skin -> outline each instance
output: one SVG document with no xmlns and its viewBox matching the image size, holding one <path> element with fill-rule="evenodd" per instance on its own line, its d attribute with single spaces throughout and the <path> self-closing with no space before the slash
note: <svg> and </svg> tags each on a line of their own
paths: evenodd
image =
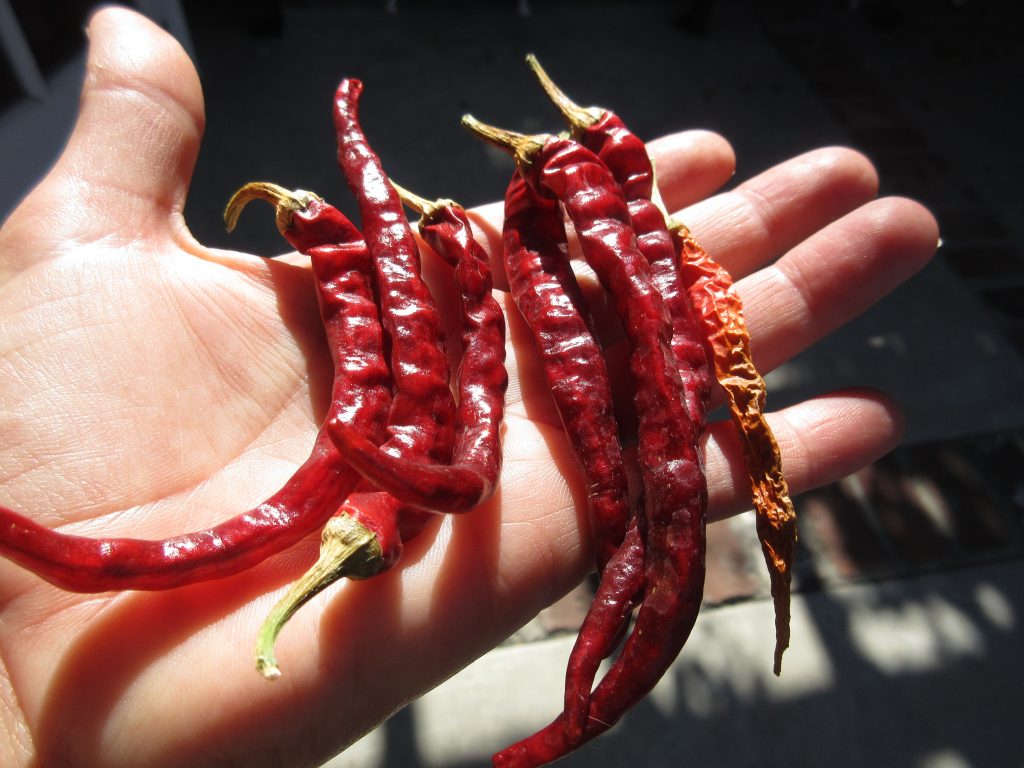
<svg viewBox="0 0 1024 768">
<path fill-rule="evenodd" d="M 252 255 L 209 250 L 190 237 L 181 213 L 204 123 L 199 80 L 185 53 L 157 27 L 126 10 L 97 13 L 89 27 L 91 50 L 79 121 L 63 157 L 0 230 L 0 503 L 32 514 L 47 525 L 87 535 L 158 537 L 208 526 L 273 493 L 304 457 L 327 404 L 331 373 L 307 266 L 299 258 L 273 264 Z M 579 482 L 526 333 L 505 293 L 495 291 L 509 316 L 509 390 L 502 483 L 494 499 L 470 515 L 437 523 L 407 548 L 401 567 L 369 582 L 342 584 L 297 615 L 277 646 L 285 677 L 270 684 L 253 671 L 254 631 L 288 584 L 315 558 L 316 537 L 237 577 L 162 593 L 68 595 L 5 561 L 0 565 L 0 763 L 6 766 L 315 765 L 488 649 L 578 582 L 591 566 Z M 734 157 L 724 138 L 688 131 L 652 143 L 664 197 L 711 253 L 737 276 L 759 365 L 766 372 L 858 314 L 928 262 L 938 242 L 937 224 L 923 207 L 903 199 L 876 199 L 877 176 L 867 159 L 845 148 L 820 149 L 781 164 L 722 194 L 712 194 L 733 175 Z M 836 479 L 873 460 L 897 444 L 901 423 L 896 407 L 877 392 L 845 391 L 816 398 L 771 416 L 794 493 Z M 737 444 L 726 425 L 711 426 L 706 453 L 712 516 L 719 519 L 748 506 Z M 473 212 L 492 254 L 500 241 L 500 210 L 492 205 Z"/>
</svg>

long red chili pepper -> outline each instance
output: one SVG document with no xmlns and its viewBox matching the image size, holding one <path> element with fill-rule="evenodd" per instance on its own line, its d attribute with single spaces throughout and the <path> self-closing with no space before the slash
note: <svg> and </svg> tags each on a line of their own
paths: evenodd
<svg viewBox="0 0 1024 768">
<path fill-rule="evenodd" d="M 758 534 L 770 576 L 776 615 L 775 674 L 781 673 L 781 658 L 789 643 L 791 565 L 797 536 L 795 510 L 789 497 L 775 438 L 764 419 L 765 385 L 752 363 L 741 303 L 732 286 L 731 276 L 700 247 L 681 223 L 670 220 L 657 194 L 653 167 L 642 141 L 610 110 L 578 107 L 552 82 L 533 55 L 526 58 L 546 91 L 570 125 L 571 134 L 604 160 L 627 196 L 640 245 L 651 262 L 653 277 L 673 315 L 675 333 L 672 344 L 680 363 L 692 414 L 697 422 L 704 420 L 695 415 L 695 404 L 702 399 L 706 411 L 709 380 L 706 346 L 710 348 L 717 374 L 729 401 L 731 414 L 743 442 L 755 507 Z M 673 228 L 670 236 L 665 224 Z"/>
<path fill-rule="evenodd" d="M 390 344 L 393 393 L 383 449 L 405 460 L 443 464 L 451 462 L 455 433 L 455 402 L 449 386 L 449 367 L 443 327 L 431 294 L 421 277 L 419 250 L 406 217 L 402 203 L 365 136 L 358 120 L 358 104 L 363 85 L 357 80 L 343 80 L 336 92 L 334 110 L 339 165 L 359 205 L 367 247 L 370 253 L 381 322 Z M 277 604 L 260 629 L 257 640 L 257 668 L 270 679 L 280 675 L 272 648 L 284 624 L 306 601 L 342 577 L 365 577 L 375 575 L 394 564 L 400 556 L 404 541 L 419 533 L 430 518 L 425 513 L 364 482 L 325 528 L 319 559 Z M 387 531 L 388 546 L 381 559 L 362 536 L 354 536 L 346 520 L 366 516 Z M 336 435 L 343 420 L 335 419 L 328 423 L 328 429 Z M 342 526 L 336 534 L 331 525 L 338 520 Z"/>
<path fill-rule="evenodd" d="M 696 316 L 677 264 L 677 249 L 668 230 L 663 209 L 653 201 L 657 196 L 654 168 L 644 142 L 627 128 L 619 116 L 609 110 L 595 107 L 585 108 L 574 103 L 551 79 L 532 54 L 526 59 L 549 97 L 569 125 L 571 136 L 602 160 L 620 187 L 626 200 L 638 247 L 649 263 L 651 279 L 661 295 L 672 320 L 672 348 L 679 366 L 687 407 L 693 422 L 701 429 L 705 422 L 710 398 L 711 372 L 704 330 Z"/>
<path fill-rule="evenodd" d="M 328 342 L 337 354 L 350 354 L 335 334 L 335 315 L 343 313 L 352 323 L 358 324 L 359 334 L 352 342 L 360 344 L 369 389 L 386 405 L 391 403 L 391 375 L 383 351 L 383 335 L 372 286 L 370 253 L 360 238 L 357 253 L 340 238 L 342 225 L 360 235 L 338 211 L 310 193 L 290 192 L 267 182 L 243 186 L 228 205 L 229 226 L 233 226 L 245 204 L 254 199 L 264 199 L 276 205 L 278 228 L 293 247 L 309 256 L 320 294 L 336 300 L 324 314 Z M 326 585 L 342 577 L 367 578 L 391 566 L 401 556 L 402 540 L 397 521 L 397 502 L 385 494 L 356 492 L 343 501 L 322 529 L 320 557 L 315 565 L 274 609 L 259 632 L 256 653 L 257 669 L 268 678 L 280 676 L 273 650 L 274 639 L 293 613 L 320 590 L 309 588 L 310 583 Z M 367 439 L 378 443 L 384 438 L 385 420 L 379 417 Z M 325 425 L 336 430 L 341 413 L 330 413 Z"/>
<path fill-rule="evenodd" d="M 553 399 L 585 479 L 591 532 L 599 569 L 603 569 L 621 543 L 630 514 L 628 486 L 621 450 L 618 427 L 613 410 L 611 386 L 603 352 L 592 334 L 581 295 L 569 263 L 564 222 L 557 200 L 542 197 L 530 188 L 517 171 L 505 195 L 504 256 L 512 296 L 534 338 Z"/>
<path fill-rule="evenodd" d="M 678 654 L 695 621 L 703 592 L 704 554 L 707 492 L 693 426 L 684 406 L 676 361 L 671 350 L 671 322 L 658 292 L 649 279 L 649 266 L 638 250 L 624 197 L 604 164 L 594 154 L 570 139 L 525 137 L 489 128 L 467 117 L 463 123 L 488 140 L 513 151 L 523 176 L 539 191 L 561 201 L 574 224 L 583 253 L 614 300 L 632 347 L 630 370 L 634 388 L 646 516 L 645 591 L 635 625 L 621 653 L 591 697 L 588 726 L 580 739 L 568 734 L 558 749 L 539 755 L 531 753 L 539 743 L 533 737 L 496 755 L 495 764 L 534 765 L 555 759 L 610 726 L 651 689 Z"/>
<path fill-rule="evenodd" d="M 364 234 L 373 259 L 375 279 L 385 330 L 392 345 L 403 344 L 403 354 L 392 356 L 399 362 L 392 369 L 396 392 L 392 406 L 391 421 L 404 425 L 401 431 L 392 430 L 391 438 L 396 444 L 410 446 L 409 457 L 423 457 L 433 463 L 450 464 L 454 440 L 455 403 L 449 384 L 449 370 L 443 325 L 428 288 L 421 278 L 419 250 L 404 212 L 404 206 L 363 133 L 358 117 L 359 99 L 364 87 L 358 79 L 345 79 L 337 88 L 334 105 L 334 121 L 338 142 L 339 164 L 359 206 Z"/>
<path fill-rule="evenodd" d="M 704 329 L 696 317 L 677 265 L 677 250 L 667 227 L 663 210 L 651 199 L 657 195 L 653 165 L 643 141 L 628 129 L 616 113 L 600 108 L 583 108 L 568 98 L 551 79 L 534 56 L 528 55 L 527 61 L 547 94 L 567 122 L 573 137 L 602 160 L 619 186 L 627 203 L 639 250 L 648 261 L 651 281 L 660 293 L 672 322 L 672 349 L 677 361 L 687 409 L 698 436 L 703 432 L 709 406 L 711 375 Z M 625 629 L 632 609 L 642 594 L 642 576 L 625 565 L 627 558 L 619 557 L 615 563 L 622 573 L 608 573 L 609 588 L 599 590 L 582 626 L 568 664 L 566 683 L 566 713 L 570 730 L 578 735 L 583 727 L 591 688 L 601 660 L 613 649 L 616 640 Z M 630 583 L 636 589 L 634 594 L 627 593 Z M 642 539 L 637 537 L 636 547 L 643 547 Z"/>
<path fill-rule="evenodd" d="M 459 400 L 456 415 L 456 435 L 451 465 L 427 464 L 390 455 L 355 431 L 341 425 L 331 433 L 345 458 L 371 482 L 405 503 L 426 509 L 448 512 L 466 512 L 494 494 L 501 466 L 500 429 L 504 411 L 504 397 L 509 378 L 505 369 L 504 314 L 491 293 L 493 286 L 488 255 L 473 237 L 470 221 L 462 207 L 450 200 L 428 201 L 396 186 L 403 203 L 420 213 L 419 230 L 426 243 L 453 267 L 460 294 L 462 321 L 462 355 L 458 378 Z"/>
<path fill-rule="evenodd" d="M 514 301 L 532 331 L 553 397 L 567 434 L 584 471 L 588 492 L 588 513 L 602 585 L 578 637 L 566 674 L 566 708 L 586 715 L 590 690 L 600 662 L 610 653 L 629 620 L 635 594 L 642 587 L 643 553 L 635 519 L 629 533 L 624 533 L 631 515 L 627 482 L 605 359 L 584 314 L 579 311 L 579 288 L 569 266 L 563 218 L 557 201 L 534 192 L 517 170 L 510 184 L 505 197 L 504 257 Z M 632 554 L 628 559 L 620 554 L 625 548 Z"/>
<path fill-rule="evenodd" d="M 355 486 L 359 476 L 341 458 L 326 432 L 321 429 L 309 458 L 277 493 L 253 509 L 209 529 L 158 540 L 123 538 L 88 538 L 58 533 L 8 509 L 0 508 L 0 552 L 54 584 L 72 592 L 97 592 L 113 590 L 161 590 L 232 575 L 255 565 L 321 527 Z M 381 338 L 361 313 L 368 295 L 367 254 L 362 236 L 342 215 L 311 196 L 297 196 L 293 207 L 279 208 L 279 223 L 288 221 L 290 238 L 298 249 L 322 243 L 333 246 L 337 260 L 324 267 L 336 273 L 336 282 L 317 281 L 321 307 L 335 365 L 335 385 L 328 419 L 341 418 L 369 436 L 380 432 L 390 400 L 387 369 L 381 365 Z M 236 196 L 225 213 L 231 228 L 243 204 Z"/>
</svg>

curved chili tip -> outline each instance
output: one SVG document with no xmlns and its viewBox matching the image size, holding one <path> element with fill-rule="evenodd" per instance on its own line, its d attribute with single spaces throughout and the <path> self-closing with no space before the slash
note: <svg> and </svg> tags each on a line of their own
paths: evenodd
<svg viewBox="0 0 1024 768">
<path fill-rule="evenodd" d="M 358 101 L 364 89 L 364 85 L 362 81 L 356 78 L 345 78 L 340 83 L 336 91 L 335 96 L 336 100 L 343 100 L 354 107 Z"/>
<path fill-rule="evenodd" d="M 270 681 L 281 676 L 274 650 L 275 642 L 284 625 L 310 599 L 341 578 L 369 578 L 383 568 L 383 552 L 375 534 L 348 514 L 338 514 L 328 520 L 322 532 L 319 559 L 289 590 L 271 611 L 259 631 L 256 646 L 256 669 Z"/>
<path fill-rule="evenodd" d="M 483 472 L 470 465 L 431 464 L 400 458 L 389 454 L 348 426 L 337 420 L 333 420 L 327 424 L 329 434 L 345 460 L 369 482 L 406 504 L 428 510 L 453 513 L 467 512 L 478 506 L 493 493 L 497 483 L 488 479 Z"/>
<path fill-rule="evenodd" d="M 292 219 L 295 214 L 306 210 L 312 202 L 322 200 L 316 194 L 303 190 L 290 190 L 270 182 L 250 182 L 236 191 L 227 204 L 223 215 L 227 231 L 232 232 L 235 228 L 242 211 L 248 203 L 254 200 L 261 200 L 274 205 L 276 213 L 276 226 L 283 235 L 291 228 Z"/>
<path fill-rule="evenodd" d="M 562 115 L 568 124 L 575 138 L 588 128 L 600 120 L 607 110 L 596 107 L 582 107 L 571 100 L 554 82 L 540 64 L 536 56 L 531 53 L 526 56 L 526 61 L 537 78 L 546 94 Z"/>
</svg>

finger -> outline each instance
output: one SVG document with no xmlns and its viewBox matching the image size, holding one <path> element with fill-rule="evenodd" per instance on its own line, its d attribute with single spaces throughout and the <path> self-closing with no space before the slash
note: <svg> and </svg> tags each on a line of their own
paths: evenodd
<svg viewBox="0 0 1024 768">
<path fill-rule="evenodd" d="M 735 154 L 730 144 L 720 135 L 708 131 L 690 130 L 660 138 L 648 143 L 647 148 L 653 162 L 659 191 L 669 211 L 693 204 L 718 190 L 731 179 L 735 172 Z"/>
<path fill-rule="evenodd" d="M 902 433 L 902 419 L 898 407 L 882 394 L 866 390 L 850 390 L 816 398 L 768 415 L 768 420 L 780 448 L 783 468 L 792 495 L 839 479 L 879 458 L 896 446 Z M 720 519 L 752 507 L 742 448 L 732 422 L 722 421 L 709 425 L 706 454 L 709 506 L 713 519 Z"/>
<path fill-rule="evenodd" d="M 699 199 L 717 189 L 730 178 L 734 170 L 735 159 L 731 146 L 720 136 L 708 131 L 693 130 L 675 134 L 650 142 L 648 147 L 655 165 L 659 188 L 671 209 Z M 473 209 L 470 214 L 477 236 L 491 257 L 496 287 L 502 290 L 508 289 L 501 258 L 502 244 L 503 202 L 498 202 Z"/>
<path fill-rule="evenodd" d="M 111 8 L 96 12 L 87 28 L 90 45 L 78 119 L 63 154 L 49 175 L 25 203 L 15 226 L 28 226 L 56 240 L 146 235 L 175 226 L 171 214 L 182 211 L 203 128 L 204 112 L 198 75 L 184 50 L 171 36 L 141 15 L 128 10 Z M 45 226 L 40 227 L 39 217 L 46 216 Z"/>
<path fill-rule="evenodd" d="M 786 252 L 818 230 L 876 196 L 879 181 L 874 168 L 864 155 L 849 149 L 834 147 L 810 152 L 781 164 L 753 178 L 731 191 L 720 194 L 680 211 L 676 216 L 690 228 L 703 247 L 737 279 Z"/>
<path fill-rule="evenodd" d="M 741 280 L 737 285 L 753 340 L 752 348 L 758 369 L 766 373 L 863 312 L 926 264 L 936 250 L 938 243 L 938 225 L 929 211 L 911 200 L 890 198 L 871 202 L 817 233 L 773 264 Z"/>
</svg>

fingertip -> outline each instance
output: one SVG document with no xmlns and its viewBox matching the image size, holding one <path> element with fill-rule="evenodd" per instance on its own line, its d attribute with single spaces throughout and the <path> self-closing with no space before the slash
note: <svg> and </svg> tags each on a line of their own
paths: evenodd
<svg viewBox="0 0 1024 768">
<path fill-rule="evenodd" d="M 660 192 L 670 210 L 675 210 L 704 198 L 719 189 L 731 179 L 736 170 L 736 155 L 732 146 L 722 135 L 707 130 L 693 129 L 672 134 L 653 140 L 647 144 L 648 151 L 654 163 Z"/>
<path fill-rule="evenodd" d="M 853 193 L 858 201 L 878 196 L 880 181 L 877 169 L 869 156 L 856 149 L 841 145 L 832 145 L 809 151 L 795 159 L 811 164 L 817 172 L 836 175 L 843 179 L 847 188 Z"/>
<path fill-rule="evenodd" d="M 888 238 L 892 247 L 905 251 L 923 266 L 934 254 L 940 245 L 940 228 L 939 223 L 931 210 L 918 201 L 902 197 L 888 197 L 879 199 L 872 204 L 872 210 L 878 231 Z"/>
<path fill-rule="evenodd" d="M 899 445 L 905 432 L 906 420 L 903 408 L 897 400 L 890 395 L 880 390 L 868 387 L 853 387 L 823 395 L 820 400 L 827 404 L 830 400 L 840 402 L 845 406 L 837 409 L 841 426 L 853 429 L 857 423 L 870 426 L 874 441 L 865 443 L 868 451 L 876 454 L 873 458 L 878 458 Z M 843 418 L 848 419 L 844 424 Z"/>
<path fill-rule="evenodd" d="M 19 212 L 57 240 L 110 236 L 138 237 L 142 233 L 172 233 L 181 227 L 179 222 L 198 152 L 204 124 L 203 98 L 198 75 L 187 53 L 171 35 L 139 13 L 110 6 L 94 12 L 87 26 L 89 46 L 78 117 L 64 150 L 54 168 L 26 200 Z M 45 215 L 45 226 L 38 225 L 38 216 Z M 60 208 L 59 218 L 48 213 Z"/>
<path fill-rule="evenodd" d="M 134 87 L 145 85 L 163 93 L 189 116 L 198 129 L 202 129 L 205 113 L 201 86 L 197 72 L 188 54 L 175 38 L 148 18 L 127 8 L 108 6 L 99 9 L 90 17 L 86 30 L 89 46 L 86 87 L 124 84 Z"/>
</svg>

